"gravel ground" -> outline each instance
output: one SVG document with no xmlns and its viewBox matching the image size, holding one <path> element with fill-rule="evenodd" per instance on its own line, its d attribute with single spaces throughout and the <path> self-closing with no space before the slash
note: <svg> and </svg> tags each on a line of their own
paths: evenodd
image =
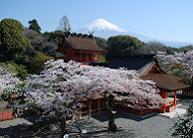
<svg viewBox="0 0 193 138">
<path fill-rule="evenodd" d="M 161 116 L 159 114 L 145 118 L 141 118 L 125 113 L 120 113 L 116 115 L 116 117 L 115 121 L 117 125 L 121 131 L 115 133 L 103 131 L 108 129 L 106 128 L 108 121 L 105 113 L 103 113 L 99 116 L 94 116 L 90 119 L 87 119 L 76 122 L 75 125 L 80 127 L 82 131 L 84 129 L 86 129 L 88 133 L 89 132 L 97 131 L 96 133 L 88 134 L 90 135 L 85 135 L 84 138 L 171 138 L 172 129 L 175 121 L 178 119 L 176 118 L 169 118 Z M 59 138 L 60 136 L 60 128 L 58 124 L 56 123 L 52 125 L 35 125 L 30 121 L 25 119 L 19 118 L 16 119 L 8 121 L 0 122 L 0 138 L 24 138 L 35 137 L 42 138 L 40 137 L 47 138 Z M 187 106 L 190 102 L 185 100 L 181 102 L 181 104 L 180 108 L 187 108 Z"/>
<path fill-rule="evenodd" d="M 158 115 L 147 118 L 142 120 L 134 118 L 134 117 L 129 115 L 128 114 L 126 118 L 124 114 L 124 117 L 122 117 L 116 118 L 115 123 L 116 121 L 117 126 L 122 128 L 126 130 L 128 132 L 132 132 L 133 136 L 133 138 L 171 138 L 171 136 L 173 125 L 177 118 L 169 118 L 163 117 Z M 94 122 L 101 125 L 105 126 L 107 123 L 106 121 L 101 123 L 97 120 L 94 119 Z"/>
<path fill-rule="evenodd" d="M 102 138 L 171 138 L 172 129 L 175 121 L 178 119 L 176 118 L 170 118 L 164 117 L 158 114 L 153 116 L 146 117 L 145 119 L 134 116 L 127 113 L 117 113 L 115 121 L 118 127 L 120 127 L 118 132 L 114 133 L 105 131 L 103 130 L 107 130 L 107 123 L 108 123 L 106 114 L 104 112 L 99 116 L 93 116 L 92 118 L 78 121 L 73 124 L 77 126 L 82 130 L 87 130 L 87 132 L 94 132 L 91 134 L 84 135 L 84 138 L 97 138 L 95 137 Z M 34 119 L 28 119 L 19 118 L 8 121 L 6 121 L 0 122 L 0 138 L 28 138 L 32 137 L 41 138 L 59 138 L 60 136 L 60 128 L 58 123 L 55 123 L 51 125 L 33 125 L 33 120 L 36 120 Z M 191 100 L 184 100 L 180 102 L 180 108 L 185 108 L 189 105 Z M 73 131 L 77 131 L 79 130 L 74 127 Z M 69 128 L 71 128 L 70 125 Z"/>
<path fill-rule="evenodd" d="M 166 118 L 165 118 L 158 116 L 154 116 L 156 117 L 153 117 L 146 119 L 142 121 L 137 121 L 129 120 L 122 118 L 121 118 L 117 120 L 117 124 L 118 124 L 125 128 L 129 130 L 133 130 L 136 135 L 136 138 L 169 138 L 171 135 L 171 131 L 173 124 L 173 120 Z"/>
<path fill-rule="evenodd" d="M 101 131 L 99 132 L 88 135 L 85 135 L 85 138 L 93 138 L 97 137 L 104 138 L 170 138 L 171 136 L 172 127 L 175 120 L 176 119 L 171 119 L 159 116 L 160 115 L 153 116 L 146 119 L 137 119 L 133 116 L 127 115 L 123 114 L 125 115 L 119 116 L 115 119 L 115 121 L 117 125 L 121 131 L 115 132 L 117 133 L 107 132 L 103 132 L 103 130 L 106 130 L 107 122 L 108 121 L 103 120 L 102 122 L 95 118 L 87 119 L 74 123 L 75 125 L 80 127 L 82 129 L 81 130 L 85 129 L 88 131 L 86 132 Z M 7 137 L 5 138 L 12 137 L 24 137 L 22 138 L 29 137 L 56 137 L 54 138 L 60 137 L 60 129 L 58 124 L 51 125 L 37 126 L 31 124 L 27 121 L 24 119 L 16 119 L 10 123 L 10 121 L 0 122 L 0 138 L 3 137 Z M 16 125 L 16 124 L 18 120 L 19 125 Z M 8 123 L 9 124 L 13 124 L 9 127 Z M 73 129 L 76 131 L 78 130 Z M 103 118 L 105 118 L 104 115 Z M 4 127 L 6 126 L 7 128 Z"/>
</svg>

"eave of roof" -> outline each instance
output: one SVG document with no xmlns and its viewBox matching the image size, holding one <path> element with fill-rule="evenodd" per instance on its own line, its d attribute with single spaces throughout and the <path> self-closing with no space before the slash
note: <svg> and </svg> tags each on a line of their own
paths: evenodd
<svg viewBox="0 0 193 138">
<path fill-rule="evenodd" d="M 185 84 L 182 79 L 182 78 L 172 75 L 168 74 L 160 73 L 149 73 L 145 76 L 140 77 L 145 80 L 150 80 L 154 81 L 159 88 L 164 89 L 170 91 L 180 90 L 189 88 L 190 86 Z"/>
<path fill-rule="evenodd" d="M 125 57 L 112 57 L 108 60 L 108 64 L 107 67 L 113 68 L 115 69 L 123 67 L 123 68 L 127 68 L 129 70 L 140 70 L 138 69 L 145 67 L 143 66 L 149 63 L 153 60 L 153 56 L 149 55 L 150 56 L 146 56 L 142 57 L 144 56 L 139 57 L 141 56 Z"/>
<path fill-rule="evenodd" d="M 101 53 L 108 53 L 108 51 L 106 50 L 99 50 L 101 51 L 97 50 L 88 50 L 76 49 L 72 48 L 72 49 L 82 52 L 90 52 L 94 53 L 92 52 Z"/>
</svg>

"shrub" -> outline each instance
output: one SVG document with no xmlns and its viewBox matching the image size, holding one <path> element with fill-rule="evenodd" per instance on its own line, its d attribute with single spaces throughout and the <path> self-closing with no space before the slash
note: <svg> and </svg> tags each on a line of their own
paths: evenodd
<svg viewBox="0 0 193 138">
<path fill-rule="evenodd" d="M 45 54 L 39 52 L 35 57 L 31 58 L 30 62 L 29 62 L 27 67 L 28 67 L 29 74 L 30 73 L 35 74 L 39 74 L 43 69 L 45 67 L 44 62 L 49 61 L 47 60 L 53 59 L 53 57 L 45 55 Z"/>
<path fill-rule="evenodd" d="M 183 138 L 192 138 L 193 136 L 193 104 L 192 104 L 188 107 L 187 112 L 182 119 L 180 116 L 179 119 L 174 125 L 174 133 L 173 131 L 172 136 L 179 136 Z"/>
<path fill-rule="evenodd" d="M 4 68 L 8 69 L 8 71 L 15 74 L 16 76 L 17 77 L 21 79 L 22 80 L 23 80 L 27 77 L 28 73 L 26 67 L 23 65 L 19 65 L 13 62 L 8 62 L 4 63 L 0 63 L 0 66 Z"/>
</svg>

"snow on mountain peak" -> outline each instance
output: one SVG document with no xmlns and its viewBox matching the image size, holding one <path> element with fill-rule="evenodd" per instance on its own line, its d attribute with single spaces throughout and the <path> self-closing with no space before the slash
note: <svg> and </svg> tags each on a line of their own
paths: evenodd
<svg viewBox="0 0 193 138">
<path fill-rule="evenodd" d="M 127 32 L 127 31 L 121 28 L 116 25 L 111 23 L 108 21 L 104 19 L 99 18 L 99 19 L 94 20 L 93 22 L 88 24 L 87 26 L 86 24 L 86 29 L 87 27 L 89 31 L 104 31 L 108 30 L 110 31 L 125 32 L 123 33 Z"/>
</svg>

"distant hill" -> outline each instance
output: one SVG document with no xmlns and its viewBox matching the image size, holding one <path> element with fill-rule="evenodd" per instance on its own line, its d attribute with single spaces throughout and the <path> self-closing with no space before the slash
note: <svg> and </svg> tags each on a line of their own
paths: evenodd
<svg viewBox="0 0 193 138">
<path fill-rule="evenodd" d="M 193 44 L 193 43 L 186 42 L 170 41 L 161 40 L 154 38 L 142 35 L 134 32 L 128 31 L 108 21 L 104 19 L 99 18 L 99 19 L 94 20 L 93 22 L 89 23 L 83 27 L 78 30 L 77 31 L 77 32 L 84 33 L 94 33 L 94 36 L 97 36 L 102 37 L 107 39 L 108 38 L 111 36 L 120 35 L 130 35 L 136 37 L 141 40 L 145 42 L 152 41 L 159 41 L 165 45 L 167 46 L 174 47 L 180 47 L 188 45 Z"/>
</svg>

